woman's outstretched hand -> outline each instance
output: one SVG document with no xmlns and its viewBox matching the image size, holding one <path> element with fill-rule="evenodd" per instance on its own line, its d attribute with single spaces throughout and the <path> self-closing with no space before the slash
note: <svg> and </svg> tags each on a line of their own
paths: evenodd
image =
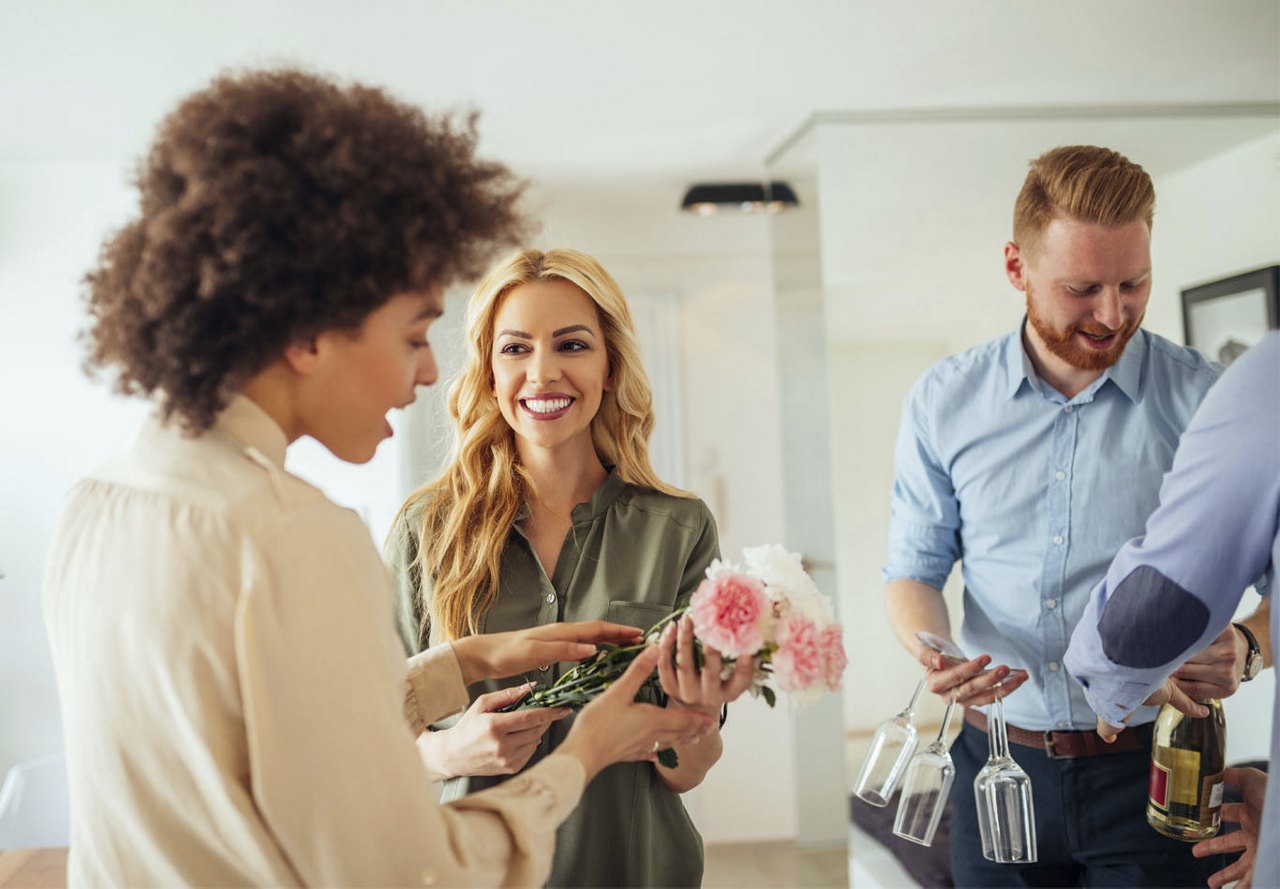
<svg viewBox="0 0 1280 889">
<path fill-rule="evenodd" d="M 514 631 L 463 637 L 453 642 L 452 646 L 461 668 L 464 684 L 470 684 L 480 680 L 518 675 L 553 663 L 578 661 L 596 654 L 597 644 L 627 645 L 639 642 L 644 634 L 633 627 L 598 620 L 583 622 L 549 624 Z"/>
</svg>

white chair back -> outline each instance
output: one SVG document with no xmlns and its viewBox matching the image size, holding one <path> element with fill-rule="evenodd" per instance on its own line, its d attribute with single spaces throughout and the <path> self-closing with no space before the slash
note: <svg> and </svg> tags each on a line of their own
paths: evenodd
<svg viewBox="0 0 1280 889">
<path fill-rule="evenodd" d="M 68 846 L 70 841 L 70 801 L 65 754 L 58 753 L 21 763 L 11 768 L 0 790 L 0 849 Z"/>
</svg>

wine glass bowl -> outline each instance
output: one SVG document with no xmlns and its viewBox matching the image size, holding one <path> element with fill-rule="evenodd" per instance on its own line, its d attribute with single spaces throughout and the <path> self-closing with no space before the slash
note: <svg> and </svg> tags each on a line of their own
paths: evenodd
<svg viewBox="0 0 1280 889">
<path fill-rule="evenodd" d="M 955 775 L 955 769 L 947 745 L 947 734 L 955 703 L 954 697 L 948 702 L 942 725 L 937 738 L 923 750 L 913 756 L 907 768 L 893 830 L 895 835 L 924 846 L 931 845 L 946 804 Z"/>
<path fill-rule="evenodd" d="M 860 799 L 873 806 L 885 807 L 892 797 L 907 765 L 918 745 L 918 734 L 914 719 L 914 708 L 925 686 L 925 679 L 921 679 L 906 708 L 878 726 L 855 783 L 853 793 Z"/>
<path fill-rule="evenodd" d="M 1002 699 L 998 693 L 990 706 L 988 718 L 989 758 L 974 780 L 975 799 L 983 854 L 986 859 L 999 863 L 1032 863 L 1038 859 L 1032 791 L 1030 778 L 1013 759 L 1009 751 Z"/>
</svg>

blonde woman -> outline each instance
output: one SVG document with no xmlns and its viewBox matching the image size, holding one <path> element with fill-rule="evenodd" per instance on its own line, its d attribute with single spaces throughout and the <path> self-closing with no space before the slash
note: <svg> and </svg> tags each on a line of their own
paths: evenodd
<svg viewBox="0 0 1280 889">
<path fill-rule="evenodd" d="M 468 307 L 468 358 L 447 405 L 458 430 L 454 456 L 441 475 L 408 498 L 389 541 L 389 555 L 400 579 L 400 628 L 408 653 L 462 637 L 563 621 L 604 618 L 645 629 L 688 601 L 718 551 L 715 523 L 703 501 L 665 485 L 650 466 L 647 444 L 653 423 L 651 395 L 628 305 L 618 285 L 593 258 L 574 250 L 524 250 L 500 265 L 481 282 Z M 702 875 L 702 843 L 678 795 L 700 783 L 723 749 L 715 734 L 677 749 L 680 767 L 668 770 L 652 761 L 614 765 L 599 776 L 560 831 L 549 885 L 698 886 Z M 565 739 L 571 721 L 565 711 L 495 712 L 524 694 L 519 677 L 472 686 L 473 704 L 460 718 L 421 735 L 418 745 L 430 772 L 447 781 L 446 800 L 489 787 L 546 756 Z M 718 670 L 696 670 L 688 621 L 664 636 L 666 654 L 676 653 L 677 670 L 663 672 L 671 706 L 715 713 L 744 690 L 752 674 L 749 660 L 722 682 Z M 555 681 L 561 666 L 552 662 L 527 677 L 545 685 Z"/>
</svg>

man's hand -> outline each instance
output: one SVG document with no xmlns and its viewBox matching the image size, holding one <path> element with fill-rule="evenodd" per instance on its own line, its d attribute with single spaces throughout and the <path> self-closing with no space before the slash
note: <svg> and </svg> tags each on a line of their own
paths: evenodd
<svg viewBox="0 0 1280 889">
<path fill-rule="evenodd" d="M 922 645 L 917 655 L 919 662 L 930 670 L 927 683 L 930 691 L 948 699 L 954 697 L 961 706 L 975 706 L 990 703 L 998 697 L 1005 698 L 1024 683 L 1030 677 L 1026 671 L 1001 665 L 987 670 L 992 658 L 986 654 L 964 661 L 949 657 Z"/>
<path fill-rule="evenodd" d="M 1243 677 L 1249 646 L 1243 635 L 1230 623 L 1209 646 L 1189 658 L 1172 676 L 1187 696 L 1198 699 L 1230 697 L 1238 689 Z"/>
<path fill-rule="evenodd" d="M 1239 851 L 1244 853 L 1229 866 L 1213 874 L 1208 881 L 1208 886 L 1215 889 L 1236 880 L 1236 889 L 1249 889 L 1255 860 L 1266 787 L 1267 774 L 1256 769 L 1226 768 L 1223 778 L 1228 785 L 1241 787 L 1244 802 L 1223 804 L 1221 815 L 1223 821 L 1240 823 L 1240 830 L 1229 834 L 1224 834 L 1196 843 L 1191 850 L 1196 857 Z"/>
<path fill-rule="evenodd" d="M 453 642 L 452 646 L 461 668 L 464 683 L 469 684 L 483 679 L 500 678 L 521 674 L 553 663 L 578 661 L 596 654 L 596 643 L 625 645 L 640 642 L 643 632 L 633 627 L 596 620 L 585 622 L 549 624 L 515 631 L 464 637 Z"/>
</svg>

